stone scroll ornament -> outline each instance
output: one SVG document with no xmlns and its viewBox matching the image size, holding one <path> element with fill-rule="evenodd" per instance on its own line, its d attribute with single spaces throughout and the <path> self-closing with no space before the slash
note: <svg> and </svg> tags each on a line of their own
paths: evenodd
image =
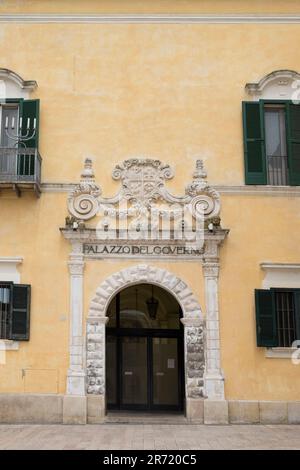
<svg viewBox="0 0 300 470">
<path fill-rule="evenodd" d="M 99 209 L 99 202 L 98 198 L 101 194 L 101 189 L 95 182 L 94 174 L 92 166 L 92 159 L 86 159 L 84 165 L 84 169 L 81 175 L 81 179 L 79 184 L 75 186 L 75 188 L 70 195 L 68 199 L 68 209 L 70 214 L 77 219 L 85 221 L 90 219 L 94 217 L 97 213 Z"/>
<path fill-rule="evenodd" d="M 124 161 L 116 166 L 112 174 L 112 179 L 121 181 L 121 187 L 119 191 L 114 197 L 108 198 L 101 197 L 101 188 L 96 184 L 91 159 L 86 159 L 80 182 L 71 193 L 68 199 L 68 210 L 72 217 L 79 221 L 88 221 L 98 214 L 109 226 L 109 217 L 130 218 L 132 226 L 138 226 L 141 221 L 145 221 L 152 211 L 157 210 L 160 217 L 170 216 L 170 211 L 175 218 L 177 213 L 172 208 L 172 204 L 188 207 L 194 218 L 201 217 L 206 221 L 218 219 L 220 208 L 220 198 L 218 192 L 210 187 L 206 179 L 206 173 L 204 169 L 202 160 L 196 160 L 196 168 L 193 174 L 193 180 L 186 187 L 184 196 L 176 196 L 170 193 L 165 185 L 165 181 L 173 178 L 174 173 L 171 167 L 156 159 L 142 158 L 132 158 Z M 127 209 L 120 209 L 120 202 L 127 202 Z M 171 208 L 167 211 L 165 202 Z"/>
<path fill-rule="evenodd" d="M 193 175 L 193 181 L 187 185 L 186 190 L 186 194 L 191 197 L 190 205 L 192 210 L 192 213 L 195 218 L 202 215 L 204 216 L 204 220 L 216 218 L 220 212 L 220 197 L 218 192 L 209 186 L 208 182 L 206 180 L 207 174 L 204 168 L 202 160 L 196 160 L 196 168 Z"/>
</svg>

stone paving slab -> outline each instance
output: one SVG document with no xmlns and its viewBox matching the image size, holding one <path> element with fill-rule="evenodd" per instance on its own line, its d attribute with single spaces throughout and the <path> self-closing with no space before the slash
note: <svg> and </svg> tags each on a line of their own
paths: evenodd
<svg viewBox="0 0 300 470">
<path fill-rule="evenodd" d="M 136 450 L 140 449 L 151 450 L 164 450 L 241 449 L 300 449 L 300 425 L 226 425 L 222 426 L 196 425 L 189 425 L 123 424 L 105 424 L 101 425 L 0 425 L 0 449 L 31 449 L 36 450 L 40 449 L 79 450 Z"/>
</svg>

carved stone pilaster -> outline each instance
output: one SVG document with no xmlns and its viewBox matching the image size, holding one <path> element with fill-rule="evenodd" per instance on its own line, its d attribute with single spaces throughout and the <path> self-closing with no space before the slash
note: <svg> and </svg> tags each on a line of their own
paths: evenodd
<svg viewBox="0 0 300 470">
<path fill-rule="evenodd" d="M 108 320 L 108 317 L 94 319 L 90 318 L 87 321 L 87 393 L 95 395 L 105 395 L 105 325 Z"/>
<path fill-rule="evenodd" d="M 196 316 L 194 317 L 180 319 L 184 325 L 185 347 L 185 370 L 186 378 L 185 382 L 186 388 L 186 398 L 198 399 L 204 397 L 204 383 L 203 376 L 205 368 L 204 336 L 204 323 L 202 319 Z"/>
<path fill-rule="evenodd" d="M 206 313 L 206 369 L 204 377 L 205 377 L 205 389 L 207 397 L 211 399 L 224 399 L 224 380 L 221 368 L 220 359 L 220 342 L 219 319 L 218 292 L 219 262 L 206 262 L 203 266 L 203 272 L 205 280 Z"/>
<path fill-rule="evenodd" d="M 80 261 L 72 261 L 68 263 L 69 271 L 71 276 L 75 276 L 77 275 L 81 276 L 83 275 L 84 267 L 84 262 Z"/>
<path fill-rule="evenodd" d="M 205 279 L 218 279 L 219 275 L 219 270 L 220 266 L 219 263 L 215 262 L 211 263 L 207 263 L 203 264 L 203 272 Z"/>
<path fill-rule="evenodd" d="M 70 255 L 70 260 L 68 264 L 70 277 L 70 328 L 69 367 L 67 377 L 67 393 L 70 395 L 85 395 L 85 359 L 83 329 L 83 278 L 84 264 L 81 244 L 76 243 L 72 247 L 73 249 Z"/>
</svg>

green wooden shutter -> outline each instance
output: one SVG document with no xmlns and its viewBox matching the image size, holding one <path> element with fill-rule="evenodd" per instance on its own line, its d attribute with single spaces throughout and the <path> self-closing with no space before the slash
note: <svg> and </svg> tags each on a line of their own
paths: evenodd
<svg viewBox="0 0 300 470">
<path fill-rule="evenodd" d="M 294 104 L 289 102 L 287 105 L 287 133 L 288 153 L 289 181 L 290 185 L 300 185 L 300 105 Z"/>
<path fill-rule="evenodd" d="M 14 340 L 18 340 L 29 341 L 30 319 L 30 299 L 31 289 L 30 285 L 16 285 L 16 283 L 13 287 L 12 305 L 11 324 L 10 338 Z"/>
<path fill-rule="evenodd" d="M 295 310 L 296 328 L 296 334 L 297 336 L 296 338 L 299 342 L 300 340 L 300 289 L 296 289 L 294 292 L 295 306 Z"/>
<path fill-rule="evenodd" d="M 266 161 L 265 152 L 264 129 L 263 103 L 257 102 L 243 102 L 243 119 L 244 141 L 245 178 L 245 183 L 253 185 L 263 185 L 267 184 Z"/>
<path fill-rule="evenodd" d="M 255 292 L 256 318 L 257 346 L 262 347 L 274 347 L 278 346 L 278 340 L 276 320 L 275 301 L 274 296 L 274 292 L 271 290 L 266 290 L 256 289 Z"/>
<path fill-rule="evenodd" d="M 29 136 L 31 135 L 34 129 L 33 130 L 34 119 L 36 119 L 36 133 L 34 137 L 25 143 L 27 148 L 32 148 L 37 149 L 39 141 L 39 106 L 40 100 L 24 100 L 20 109 L 20 113 L 23 119 L 22 126 L 22 135 L 26 134 L 27 130 L 27 122 L 29 118 L 30 120 Z"/>
</svg>

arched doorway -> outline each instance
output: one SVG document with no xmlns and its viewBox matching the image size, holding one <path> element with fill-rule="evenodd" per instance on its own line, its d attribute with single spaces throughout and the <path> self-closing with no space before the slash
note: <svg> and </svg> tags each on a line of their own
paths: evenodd
<svg viewBox="0 0 300 470">
<path fill-rule="evenodd" d="M 184 353 L 183 326 L 180 320 L 182 313 L 181 307 L 172 294 L 157 285 L 149 284 L 136 284 L 128 287 L 117 293 L 111 301 L 107 310 L 108 322 L 106 326 L 106 399 L 108 409 L 119 409 L 152 411 L 159 410 L 183 410 L 184 392 Z"/>
</svg>

